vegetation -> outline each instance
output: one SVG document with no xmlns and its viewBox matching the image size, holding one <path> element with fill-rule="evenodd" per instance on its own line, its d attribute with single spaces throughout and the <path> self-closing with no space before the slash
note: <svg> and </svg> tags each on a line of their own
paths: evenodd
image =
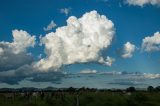
<svg viewBox="0 0 160 106">
<path fill-rule="evenodd" d="M 60 90 L 52 91 L 46 92 L 48 91 L 42 91 L 34 92 L 36 91 L 28 92 L 9 92 L 11 93 L 4 92 L 6 93 L 2 92 L 0 94 L 0 106 L 160 106 L 160 94 L 159 87 L 154 88 L 150 86 L 149 86 L 147 90 L 149 91 L 135 91 L 137 90 L 133 87 L 130 87 L 125 90 L 100 90 L 85 88 L 78 89 L 72 88 L 72 87 L 65 90 Z"/>
</svg>

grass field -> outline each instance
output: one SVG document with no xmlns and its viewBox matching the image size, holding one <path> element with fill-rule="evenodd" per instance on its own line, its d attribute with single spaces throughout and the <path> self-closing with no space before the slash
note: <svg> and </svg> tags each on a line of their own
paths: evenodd
<svg viewBox="0 0 160 106">
<path fill-rule="evenodd" d="M 41 95 L 38 93 L 32 93 L 31 95 L 27 95 L 27 96 L 22 93 L 0 93 L 0 106 L 160 106 L 160 92 L 142 92 L 144 91 L 138 92 L 132 92 L 134 93 L 128 92 L 113 92 L 110 91 L 106 92 L 53 92 L 46 92 L 42 95 Z"/>
</svg>

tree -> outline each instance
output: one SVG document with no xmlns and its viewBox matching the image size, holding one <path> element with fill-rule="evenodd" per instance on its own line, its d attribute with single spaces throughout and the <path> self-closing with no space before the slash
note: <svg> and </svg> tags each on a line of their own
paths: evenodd
<svg viewBox="0 0 160 106">
<path fill-rule="evenodd" d="M 67 89 L 69 90 L 67 91 L 71 92 L 75 92 L 77 90 L 75 88 L 71 87 Z"/>
<path fill-rule="evenodd" d="M 130 87 L 125 90 L 128 92 L 132 92 L 136 91 L 135 87 Z"/>
<path fill-rule="evenodd" d="M 157 91 L 160 91 L 160 86 L 158 86 L 154 89 Z"/>
<path fill-rule="evenodd" d="M 147 91 L 151 92 L 154 91 L 154 87 L 152 86 L 148 86 Z"/>
</svg>

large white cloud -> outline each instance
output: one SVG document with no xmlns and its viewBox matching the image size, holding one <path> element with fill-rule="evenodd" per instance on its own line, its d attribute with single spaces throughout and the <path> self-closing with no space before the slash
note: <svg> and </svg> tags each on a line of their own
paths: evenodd
<svg viewBox="0 0 160 106">
<path fill-rule="evenodd" d="M 156 5 L 160 5 L 160 0 L 125 0 L 128 4 L 133 5 L 144 6 L 146 4 Z"/>
<path fill-rule="evenodd" d="M 124 58 L 131 58 L 133 56 L 133 52 L 134 52 L 136 48 L 135 45 L 134 45 L 129 42 L 128 42 L 124 44 L 123 51 L 122 50 L 123 54 L 121 56 Z"/>
<path fill-rule="evenodd" d="M 34 68 L 36 68 L 41 71 L 55 70 L 59 68 L 64 65 L 72 64 L 77 63 L 83 63 L 87 62 L 98 61 L 101 57 L 101 50 L 106 49 L 111 45 L 112 39 L 114 35 L 114 25 L 111 20 L 109 20 L 106 16 L 102 15 L 99 15 L 96 11 L 92 11 L 88 13 L 85 13 L 81 18 L 77 18 L 74 16 L 69 17 L 67 21 L 67 26 L 60 27 L 56 29 L 56 32 L 51 32 L 41 39 L 42 44 L 46 45 L 45 46 L 45 52 L 47 56 L 38 62 L 34 64 Z"/>
<path fill-rule="evenodd" d="M 18 68 L 19 67 L 26 64 L 30 64 L 33 60 L 32 56 L 27 53 L 26 51 L 28 47 L 33 47 L 35 44 L 35 36 L 32 36 L 25 31 L 19 30 L 20 31 L 16 30 L 13 30 L 12 32 L 13 38 L 13 42 L 9 43 L 11 42 L 7 42 L 1 41 L 0 44 L 0 69 L 1 71 L 5 71 Z"/>
<path fill-rule="evenodd" d="M 153 33 L 155 34 L 152 36 L 145 37 L 142 42 L 142 50 L 149 52 L 158 51 L 160 51 L 160 33 L 159 32 L 155 32 L 157 33 Z"/>
</svg>

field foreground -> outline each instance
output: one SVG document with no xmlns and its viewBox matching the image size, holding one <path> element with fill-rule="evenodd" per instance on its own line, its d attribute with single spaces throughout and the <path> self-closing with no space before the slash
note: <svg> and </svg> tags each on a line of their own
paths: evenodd
<svg viewBox="0 0 160 106">
<path fill-rule="evenodd" d="M 69 91 L 49 91 L 41 92 L 43 91 L 33 92 L 1 92 L 0 95 L 0 106 L 160 106 L 160 92 L 158 91 L 151 91 L 153 92 L 145 91 L 124 91 L 126 90 L 120 91 L 109 91 L 97 90 L 73 91 L 72 89 Z"/>
</svg>

